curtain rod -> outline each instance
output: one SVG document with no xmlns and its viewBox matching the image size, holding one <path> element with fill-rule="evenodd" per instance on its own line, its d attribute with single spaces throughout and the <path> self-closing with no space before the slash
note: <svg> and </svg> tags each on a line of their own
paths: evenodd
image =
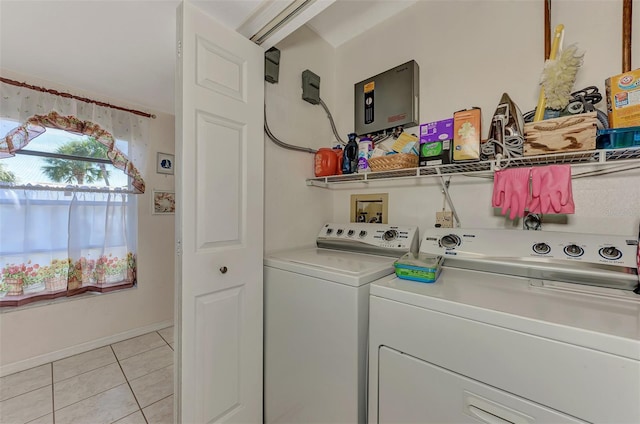
<svg viewBox="0 0 640 424">
<path fill-rule="evenodd" d="M 101 106 L 107 107 L 132 113 L 143 117 L 155 119 L 157 115 L 113 105 L 103 102 L 66 93 L 59 92 L 55 90 L 49 89 L 42 87 L 36 86 L 21 82 L 2 77 L 0 77 L 0 81 L 11 85 L 28 88 L 34 90 L 44 92 L 63 97 L 82 101 L 88 103 L 92 103 Z"/>
</svg>

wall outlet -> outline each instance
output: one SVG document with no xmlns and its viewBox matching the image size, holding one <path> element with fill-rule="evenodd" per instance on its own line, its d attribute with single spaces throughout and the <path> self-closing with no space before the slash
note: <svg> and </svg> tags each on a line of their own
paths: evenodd
<svg viewBox="0 0 640 424">
<path fill-rule="evenodd" d="M 439 212 L 436 212 L 436 220 L 435 227 L 440 228 L 453 228 L 453 212 L 451 211 L 443 211 Z"/>
</svg>

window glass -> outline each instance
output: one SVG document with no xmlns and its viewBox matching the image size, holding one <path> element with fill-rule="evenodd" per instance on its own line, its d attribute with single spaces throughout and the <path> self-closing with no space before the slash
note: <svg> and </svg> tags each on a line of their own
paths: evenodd
<svg viewBox="0 0 640 424">
<path fill-rule="evenodd" d="M 77 185 L 101 187 L 116 187 L 127 188 L 129 177 L 110 163 L 105 163 L 36 156 L 18 153 L 13 157 L 2 159 L 0 163 L 2 170 L 14 176 L 11 182 L 18 184 L 48 184 Z M 87 136 L 74 134 L 62 130 L 47 128 L 43 134 L 33 139 L 23 150 L 108 160 L 106 153 L 107 149 L 100 143 Z M 0 134 L 5 134 L 22 124 L 14 121 L 0 120 Z M 126 155 L 130 152 L 127 141 L 116 140 L 116 147 Z M 7 178 L 2 179 L 0 174 L 0 181 L 7 182 Z"/>
</svg>

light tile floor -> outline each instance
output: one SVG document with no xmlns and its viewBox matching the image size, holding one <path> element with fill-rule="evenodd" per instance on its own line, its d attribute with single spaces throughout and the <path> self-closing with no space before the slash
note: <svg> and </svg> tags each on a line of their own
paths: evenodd
<svg viewBox="0 0 640 424">
<path fill-rule="evenodd" d="M 173 420 L 173 365 L 174 327 L 164 329 L 0 378 L 0 424 L 107 424 L 111 423 L 126 424 L 171 424 Z"/>
</svg>

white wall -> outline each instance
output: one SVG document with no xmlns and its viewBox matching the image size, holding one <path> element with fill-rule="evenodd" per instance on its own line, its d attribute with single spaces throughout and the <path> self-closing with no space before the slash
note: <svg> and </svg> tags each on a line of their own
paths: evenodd
<svg viewBox="0 0 640 424">
<path fill-rule="evenodd" d="M 149 147 L 146 160 L 146 169 L 141 169 L 146 186 L 146 192 L 138 197 L 138 284 L 136 288 L 100 295 L 90 295 L 39 306 L 33 304 L 0 314 L 0 376 L 113 342 L 124 337 L 130 337 L 155 329 L 172 325 L 174 313 L 174 215 L 151 215 L 151 197 L 153 188 L 174 190 L 174 177 L 155 173 L 156 152 L 173 153 L 175 144 L 174 129 L 174 116 L 153 111 L 158 117 L 149 121 Z M 135 108 L 135 106 L 123 104 L 116 99 L 108 99 L 24 75 L 20 75 L 2 69 L 2 76 L 13 79 L 85 96 L 113 104 Z"/>
<path fill-rule="evenodd" d="M 539 79 L 543 64 L 543 3 L 538 1 L 422 1 L 336 49 L 335 112 L 339 129 L 344 134 L 353 128 L 353 84 L 414 58 L 420 66 L 420 122 L 427 122 L 451 117 L 454 111 L 479 105 L 483 112 L 483 138 L 487 137 L 489 123 L 502 93 L 506 91 L 525 113 L 534 108 L 537 101 Z M 596 84 L 604 94 L 604 79 L 621 71 L 621 41 L 622 1 L 576 1 L 554 0 L 552 4 L 552 26 L 562 22 L 565 26 L 565 46 L 576 42 L 586 53 L 574 89 Z M 543 230 L 623 234 L 636 234 L 640 216 L 640 173 L 636 172 L 574 180 L 573 187 L 576 215 L 544 217 Z M 389 192 L 389 223 L 418 224 L 422 229 L 433 226 L 436 212 L 443 207 L 439 184 L 434 178 L 406 183 L 355 185 L 333 190 L 334 221 L 349 221 L 349 194 L 364 192 Z M 499 228 L 521 227 L 521 223 L 509 221 L 491 208 L 492 180 L 457 176 L 453 178 L 450 192 L 464 227 Z M 634 68 L 640 67 L 640 21 L 638 13 L 640 1 L 635 0 L 632 63 Z M 605 110 L 605 100 L 598 107 Z"/>
<path fill-rule="evenodd" d="M 265 83 L 265 100 L 267 117 L 270 129 L 278 138 L 286 143 L 310 148 L 331 147 L 334 137 L 324 111 L 320 105 L 313 105 L 302 100 L 301 75 L 304 70 L 309 69 L 321 77 L 320 97 L 331 107 L 333 103 L 332 88 L 334 84 L 334 52 L 332 47 L 304 26 L 276 46 L 281 52 L 279 79 L 277 84 Z M 305 179 L 313 176 L 313 154 L 286 150 L 277 146 L 265 136 L 265 252 L 312 244 L 323 222 L 329 221 L 333 214 L 331 192 L 306 186 Z"/>
</svg>

